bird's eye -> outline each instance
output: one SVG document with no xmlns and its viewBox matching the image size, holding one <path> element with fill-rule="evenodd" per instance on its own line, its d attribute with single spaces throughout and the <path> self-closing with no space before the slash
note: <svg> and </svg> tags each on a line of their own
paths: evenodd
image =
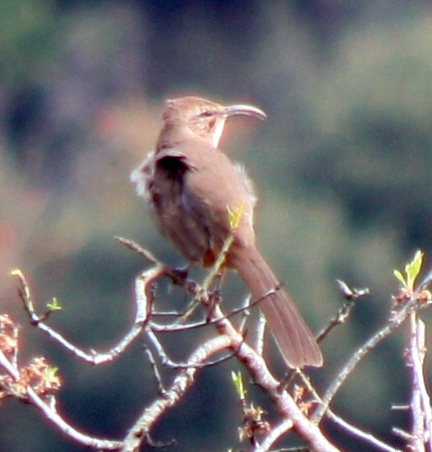
<svg viewBox="0 0 432 452">
<path fill-rule="evenodd" d="M 203 111 L 200 115 L 202 117 L 208 117 L 212 116 L 212 112 L 208 110 Z"/>
</svg>

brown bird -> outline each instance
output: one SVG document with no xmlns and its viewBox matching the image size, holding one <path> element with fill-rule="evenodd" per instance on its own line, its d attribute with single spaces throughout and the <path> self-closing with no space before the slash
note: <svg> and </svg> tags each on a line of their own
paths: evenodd
<svg viewBox="0 0 432 452">
<path fill-rule="evenodd" d="M 321 366 L 323 361 L 320 349 L 312 333 L 292 300 L 257 249 L 253 224 L 253 213 L 256 201 L 251 185 L 242 167 L 234 163 L 218 148 L 227 118 L 234 115 L 248 115 L 263 119 L 267 116 L 263 111 L 250 105 L 223 106 L 208 100 L 196 97 L 184 97 L 168 101 L 162 115 L 163 125 L 157 141 L 155 151 L 150 153 L 141 165 L 132 172 L 131 181 L 136 183 L 137 193 L 148 201 L 157 225 L 163 235 L 169 239 L 186 259 L 193 264 L 207 267 L 213 264 L 229 234 L 233 233 L 233 241 L 226 257 L 225 265 L 236 270 L 243 279 L 254 300 L 262 299 L 259 305 L 266 318 L 269 327 L 287 364 L 292 367 Z M 229 226 L 228 212 L 242 210 L 239 225 L 232 231 Z"/>
</svg>

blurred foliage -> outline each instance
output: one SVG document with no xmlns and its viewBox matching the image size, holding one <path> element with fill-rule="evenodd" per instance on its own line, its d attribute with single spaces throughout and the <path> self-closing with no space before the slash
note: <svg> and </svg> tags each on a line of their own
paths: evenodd
<svg viewBox="0 0 432 452">
<path fill-rule="evenodd" d="M 337 278 L 372 291 L 372 297 L 359 303 L 349 324 L 340 328 L 323 346 L 329 369 L 338 369 L 357 344 L 386 319 L 392 293 L 398 291 L 392 268 L 401 268 L 415 249 L 425 250 L 425 266 L 430 265 L 431 184 L 432 60 L 432 9 L 428 2 L 419 0 L 346 3 L 338 0 L 208 2 L 20 0 L 3 0 L 0 5 L 0 253 L 1 302 L 4 310 L 20 311 L 9 270 L 19 266 L 29 275 L 41 305 L 56 296 L 64 309 L 54 316 L 53 323 L 83 345 L 103 347 L 113 343 L 128 325 L 132 282 L 144 263 L 112 240 L 115 234 L 137 239 L 171 264 L 182 261 L 160 238 L 128 181 L 129 172 L 155 143 L 163 98 L 191 92 L 228 102 L 251 102 L 263 108 L 270 118 L 264 125 L 234 119 L 223 144 L 248 167 L 260 197 L 256 223 L 261 249 L 298 300 L 309 322 L 317 329 L 324 325 L 342 303 L 333 280 Z M 46 350 L 65 377 L 67 389 L 62 396 L 63 412 L 87 430 L 96 425 L 101 435 L 120 435 L 154 388 L 144 377 L 148 371 L 139 346 L 118 365 L 95 370 L 74 363 L 34 332 L 24 334 L 30 354 Z M 401 333 L 380 348 L 381 356 L 367 359 L 337 407 L 341 413 L 387 438 L 396 416 L 390 412 L 390 404 L 407 402 L 406 373 L 401 355 L 405 338 Z M 227 366 L 202 373 L 202 384 L 188 399 L 188 410 L 170 415 L 158 434 L 179 438 L 179 450 L 223 450 L 234 444 L 236 417 L 215 399 L 213 387 L 221 377 L 229 386 Z M 7 406 L 0 411 L 0 450 L 81 450 L 75 445 L 67 444 L 27 407 Z M 198 434 L 193 440 L 181 430 L 181 425 L 196 423 Z M 353 445 L 329 429 L 339 443 L 353 450 Z M 319 384 L 324 387 L 334 374 L 324 372 Z M 202 431 L 212 430 L 213 443 Z M 237 297 L 239 291 L 226 296 L 226 300 Z M 235 393 L 226 403 L 235 404 Z"/>
<path fill-rule="evenodd" d="M 2 32 L 0 43 L 0 52 L 2 56 L 0 67 L 0 71 L 3 88 L 11 89 L 13 85 L 22 84 L 24 80 L 35 80 L 41 72 L 43 67 L 50 61 L 50 51 L 55 44 L 52 40 L 56 18 L 56 12 L 54 1 L 44 0 L 21 0 L 13 1 L 7 0 L 0 3 L 0 25 Z M 38 71 L 29 73 L 29 68 L 33 68 Z"/>
</svg>

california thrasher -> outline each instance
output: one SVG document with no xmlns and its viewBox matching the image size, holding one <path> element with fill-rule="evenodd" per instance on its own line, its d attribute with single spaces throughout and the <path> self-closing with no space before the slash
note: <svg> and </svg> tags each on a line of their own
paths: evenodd
<svg viewBox="0 0 432 452">
<path fill-rule="evenodd" d="M 213 264 L 229 234 L 233 233 L 233 241 L 226 256 L 225 265 L 236 270 L 243 279 L 254 300 L 262 299 L 259 304 L 287 364 L 292 367 L 321 366 L 323 361 L 320 349 L 311 331 L 304 321 L 293 301 L 281 285 L 269 266 L 256 248 L 253 224 L 253 213 L 256 202 L 250 183 L 242 167 L 233 163 L 218 147 L 227 118 L 233 115 L 248 115 L 263 119 L 267 116 L 263 111 L 250 105 L 235 105 L 226 107 L 205 99 L 194 97 L 184 97 L 168 101 L 162 115 L 163 125 L 156 144 L 156 149 L 147 156 L 143 163 L 132 172 L 131 181 L 136 183 L 137 193 L 150 203 L 152 213 L 161 233 L 171 241 L 185 258 L 193 264 L 207 267 Z M 227 212 L 241 209 L 242 214 L 237 228 L 230 230 Z"/>
</svg>

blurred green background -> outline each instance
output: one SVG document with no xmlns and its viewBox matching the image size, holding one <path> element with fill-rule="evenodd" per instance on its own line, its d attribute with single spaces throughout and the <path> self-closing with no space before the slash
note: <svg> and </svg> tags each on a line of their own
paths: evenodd
<svg viewBox="0 0 432 452">
<path fill-rule="evenodd" d="M 378 2 L 347 2 L 339 0 L 258 1 L 135 1 L 1 0 L 0 5 L 0 308 L 22 324 L 22 364 L 32 355 L 46 354 L 52 364 L 58 366 L 65 385 L 59 396 L 59 410 L 77 427 L 102 437 L 121 438 L 146 402 L 153 398 L 154 384 L 139 342 L 117 363 L 94 369 L 76 362 L 28 326 L 16 296 L 17 281 L 9 276 L 11 268 L 20 267 L 28 274 L 40 308 L 55 295 L 64 308 L 50 323 L 85 348 L 106 349 L 124 334 L 133 316 L 133 278 L 146 264 L 112 239 L 116 234 L 135 239 L 173 265 L 183 261 L 159 236 L 128 180 L 130 171 L 155 144 L 163 99 L 183 94 L 197 94 L 228 103 L 249 102 L 262 108 L 269 114 L 266 123 L 232 119 L 223 143 L 233 157 L 245 163 L 260 195 L 256 221 L 260 248 L 297 300 L 308 322 L 317 330 L 325 325 L 343 301 L 334 283 L 337 277 L 357 287 L 369 287 L 373 295 L 359 302 L 348 324 L 338 328 L 323 345 L 327 368 L 314 374 L 322 391 L 353 351 L 387 320 L 392 295 L 399 289 L 391 270 L 402 267 L 418 247 L 425 251 L 428 267 L 431 262 L 432 179 L 429 172 L 432 160 L 432 5 L 424 0 L 385 0 Z M 365 360 L 342 391 L 335 405 L 336 413 L 398 446 L 390 427 L 409 428 L 409 415 L 391 412 L 391 403 L 406 404 L 411 393 L 403 356 L 408 330 L 403 329 Z M 178 440 L 172 451 L 223 451 L 236 446 L 240 413 L 229 378 L 232 362 L 202 372 L 198 384 L 185 401 L 159 424 L 153 438 L 160 441 Z M 0 451 L 87 451 L 65 439 L 28 406 L 7 400 L 0 408 Z M 326 424 L 327 435 L 345 450 L 370 450 L 331 426 Z M 184 347 L 176 347 L 180 339 L 172 337 L 167 340 L 175 357 L 184 358 L 197 339 L 182 336 Z M 226 302 L 239 299 L 239 283 L 224 295 Z M 184 304 L 186 299 L 176 290 L 174 294 Z"/>
</svg>

